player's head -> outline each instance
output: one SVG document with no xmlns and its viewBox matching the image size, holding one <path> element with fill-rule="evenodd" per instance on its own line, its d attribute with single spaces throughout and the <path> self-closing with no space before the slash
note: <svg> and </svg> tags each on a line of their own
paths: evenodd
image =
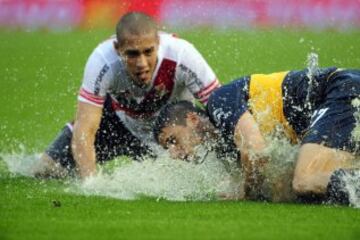
<svg viewBox="0 0 360 240">
<path fill-rule="evenodd" d="M 173 158 L 179 158 L 185 160 L 193 160 L 196 156 L 195 150 L 197 146 L 208 140 L 214 136 L 214 128 L 210 122 L 204 110 L 201 109 L 190 102 L 186 101 L 179 101 L 179 102 L 166 105 L 160 112 L 155 122 L 154 129 L 154 136 L 157 142 L 164 148 L 169 150 L 170 154 Z"/>
<path fill-rule="evenodd" d="M 119 21 L 116 27 L 116 35 L 117 39 L 114 44 L 115 47 L 119 54 L 122 58 L 126 65 L 127 69 L 135 84 L 140 87 L 145 88 L 150 84 L 157 60 L 157 54 L 159 43 L 158 30 L 158 26 L 154 19 L 146 14 L 135 12 L 130 12 L 122 17 Z"/>
</svg>

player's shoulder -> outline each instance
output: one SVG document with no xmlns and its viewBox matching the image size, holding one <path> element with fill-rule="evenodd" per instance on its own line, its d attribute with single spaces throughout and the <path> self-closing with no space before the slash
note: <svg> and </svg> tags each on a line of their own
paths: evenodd
<svg viewBox="0 0 360 240">
<path fill-rule="evenodd" d="M 114 77 L 115 72 L 119 72 L 123 66 L 123 65 L 115 49 L 113 44 L 115 37 L 113 36 L 103 41 L 97 45 L 90 55 L 87 61 L 86 67 L 86 71 L 90 71 L 93 74 L 97 72 L 100 74 L 104 74 L 105 69 L 106 70 L 108 78 Z"/>
<path fill-rule="evenodd" d="M 239 98 L 240 98 L 245 101 L 248 97 L 249 91 L 250 76 L 245 76 L 234 80 L 227 84 L 222 86 L 214 91 L 211 95 L 209 99 L 208 104 L 209 105 L 217 106 L 218 104 L 222 105 L 224 104 L 228 104 L 232 102 L 236 103 Z"/>
<path fill-rule="evenodd" d="M 112 36 L 98 44 L 95 48 L 92 53 L 92 57 L 97 58 L 100 60 L 104 61 L 111 64 L 111 63 L 119 61 L 118 56 L 114 47 L 115 35 L 112 35 Z"/>
<path fill-rule="evenodd" d="M 168 50 L 168 51 L 179 52 L 183 51 L 185 49 L 189 48 L 193 48 L 193 45 L 189 42 L 186 40 L 181 38 L 175 34 L 168 33 L 164 32 L 160 32 L 159 35 L 160 39 L 160 43 L 161 47 Z"/>
<path fill-rule="evenodd" d="M 215 126 L 219 127 L 224 124 L 225 128 L 229 128 L 226 131 L 233 129 L 236 123 L 240 117 L 248 108 L 248 101 L 249 97 L 248 95 L 250 76 L 246 76 L 237 79 L 215 90 L 210 96 L 206 107 L 208 115 Z"/>
</svg>

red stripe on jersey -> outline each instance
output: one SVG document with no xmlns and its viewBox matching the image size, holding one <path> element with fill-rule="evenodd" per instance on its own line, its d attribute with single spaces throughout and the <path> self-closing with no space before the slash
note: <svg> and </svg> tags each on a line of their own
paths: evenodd
<svg viewBox="0 0 360 240">
<path fill-rule="evenodd" d="M 152 113 L 148 113 L 142 112 L 140 115 L 140 113 L 129 108 L 128 108 L 122 104 L 121 104 L 115 100 L 113 97 L 112 99 L 112 103 L 111 103 L 113 111 L 122 111 L 126 113 L 126 115 L 127 115 L 134 118 L 145 118 L 150 117 L 154 114 Z"/>
<path fill-rule="evenodd" d="M 209 97 L 205 98 L 199 100 L 202 104 L 206 105 L 208 101 Z"/>
<path fill-rule="evenodd" d="M 198 100 L 203 104 L 206 105 L 210 96 L 212 92 L 219 88 L 220 86 L 221 88 L 221 84 L 218 84 L 216 88 L 214 89 L 212 89 L 214 90 L 210 92 L 209 93 L 209 94 L 205 96 Z"/>
<path fill-rule="evenodd" d="M 103 104 L 105 100 L 105 98 L 103 97 L 98 96 L 91 93 L 87 91 L 83 88 L 81 88 L 79 94 L 79 95 L 87 100 L 96 104 Z"/>
<path fill-rule="evenodd" d="M 164 59 L 158 71 L 156 78 L 155 77 L 153 88 L 145 98 L 144 101 L 148 98 L 153 98 L 157 95 L 165 94 L 170 96 L 172 92 L 174 86 L 174 82 L 176 66 L 176 62 L 168 59 Z"/>
<path fill-rule="evenodd" d="M 218 80 L 216 79 L 206 87 L 198 92 L 196 95 L 198 98 L 203 98 L 210 94 L 211 92 L 220 86 L 220 84 Z"/>
<path fill-rule="evenodd" d="M 111 97 L 112 101 L 112 103 L 111 104 L 114 111 L 122 111 L 126 112 L 126 114 L 132 117 L 136 118 L 139 115 L 136 112 L 129 108 L 128 108 L 122 104 L 119 103 L 115 98 Z"/>
<path fill-rule="evenodd" d="M 97 99 L 103 99 L 105 98 L 97 95 L 95 95 L 95 94 L 88 91 L 83 88 L 81 88 L 80 91 L 80 93 L 83 93 L 87 95 L 92 96 L 92 98 Z"/>
</svg>

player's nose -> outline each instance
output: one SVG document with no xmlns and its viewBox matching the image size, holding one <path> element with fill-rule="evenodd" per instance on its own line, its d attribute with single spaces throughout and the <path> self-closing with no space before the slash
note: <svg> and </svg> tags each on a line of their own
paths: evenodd
<svg viewBox="0 0 360 240">
<path fill-rule="evenodd" d="M 146 68 L 148 66 L 148 62 L 146 56 L 143 54 L 141 54 L 137 59 L 136 66 L 139 68 Z"/>
</svg>

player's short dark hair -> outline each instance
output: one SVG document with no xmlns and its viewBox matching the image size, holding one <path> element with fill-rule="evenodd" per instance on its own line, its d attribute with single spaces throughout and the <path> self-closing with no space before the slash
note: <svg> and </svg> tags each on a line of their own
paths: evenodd
<svg viewBox="0 0 360 240">
<path fill-rule="evenodd" d="M 164 128 L 170 125 L 179 125 L 186 126 L 186 118 L 188 113 L 195 113 L 203 117 L 207 116 L 205 111 L 191 102 L 183 100 L 176 102 L 167 104 L 160 110 L 159 114 L 154 123 L 153 130 L 153 134 L 156 141 L 159 142 L 159 136 L 163 128 Z"/>
<path fill-rule="evenodd" d="M 150 16 L 146 14 L 139 12 L 129 12 L 121 17 L 116 26 L 116 34 L 117 40 L 121 45 L 124 41 L 124 36 L 128 33 L 135 35 L 141 35 L 154 32 L 155 33 L 157 33 L 158 29 L 158 25 L 156 21 Z"/>
</svg>

